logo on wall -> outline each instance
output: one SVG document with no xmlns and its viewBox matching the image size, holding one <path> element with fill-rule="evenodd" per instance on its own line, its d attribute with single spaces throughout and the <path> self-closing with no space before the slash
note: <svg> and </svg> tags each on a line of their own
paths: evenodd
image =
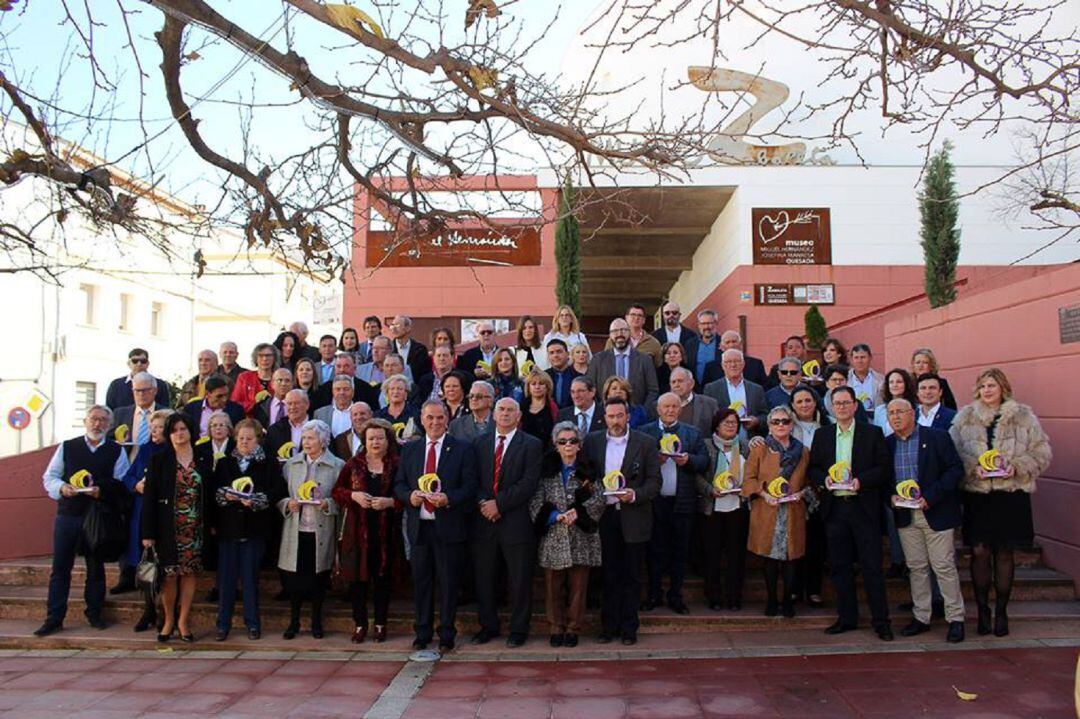
<svg viewBox="0 0 1080 719">
<path fill-rule="evenodd" d="M 752 208 L 752 236 L 753 264 L 758 265 L 802 265 L 831 264 L 830 210 L 826 208 Z"/>
</svg>

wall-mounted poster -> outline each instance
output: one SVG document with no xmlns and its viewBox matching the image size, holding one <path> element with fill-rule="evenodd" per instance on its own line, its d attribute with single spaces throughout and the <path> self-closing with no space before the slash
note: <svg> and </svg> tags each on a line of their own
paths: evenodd
<svg viewBox="0 0 1080 719">
<path fill-rule="evenodd" d="M 752 208 L 752 239 L 753 261 L 754 265 L 800 265 L 831 264 L 830 210 L 826 208 Z"/>
<path fill-rule="evenodd" d="M 755 284 L 755 305 L 806 305 L 815 304 L 830 305 L 835 303 L 835 290 L 833 284 Z"/>
</svg>

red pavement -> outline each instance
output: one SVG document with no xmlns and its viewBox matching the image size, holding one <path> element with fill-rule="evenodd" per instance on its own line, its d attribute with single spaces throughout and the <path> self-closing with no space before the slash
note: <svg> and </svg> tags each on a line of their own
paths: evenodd
<svg viewBox="0 0 1080 719">
<path fill-rule="evenodd" d="M 404 711 L 407 718 L 607 719 L 614 716 L 641 719 L 712 717 L 978 717 L 1048 719 L 1075 717 L 1072 702 L 1077 650 L 1073 648 L 1020 649 L 831 655 L 745 659 L 522 662 L 442 661 Z M 389 661 L 158 658 L 134 656 L 117 658 L 19 656 L 0 659 L 0 716 L 24 719 L 72 716 L 82 719 L 212 716 L 273 718 L 362 717 L 403 665 Z M 956 697 L 953 686 L 979 695 L 975 702 L 965 702 Z"/>
</svg>

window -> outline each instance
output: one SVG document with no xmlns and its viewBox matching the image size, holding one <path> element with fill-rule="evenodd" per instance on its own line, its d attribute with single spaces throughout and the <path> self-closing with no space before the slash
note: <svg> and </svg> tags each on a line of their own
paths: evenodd
<svg viewBox="0 0 1080 719">
<path fill-rule="evenodd" d="M 96 382 L 76 382 L 75 387 L 75 399 L 74 403 L 75 413 L 75 425 L 79 426 L 89 410 L 96 402 Z"/>
<path fill-rule="evenodd" d="M 79 285 L 80 303 L 82 315 L 82 324 L 92 326 L 96 324 L 96 311 L 97 287 L 91 284 L 83 283 Z"/>
<path fill-rule="evenodd" d="M 164 304 L 159 302 L 153 302 L 151 305 L 150 332 L 151 336 L 161 336 L 163 332 L 164 318 Z"/>
<path fill-rule="evenodd" d="M 132 295 L 123 292 L 120 296 L 118 330 L 127 332 L 131 330 L 131 321 Z"/>
</svg>

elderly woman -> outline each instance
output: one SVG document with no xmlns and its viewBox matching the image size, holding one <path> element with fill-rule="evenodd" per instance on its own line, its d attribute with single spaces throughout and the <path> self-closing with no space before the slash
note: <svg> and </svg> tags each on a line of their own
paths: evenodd
<svg viewBox="0 0 1080 719">
<path fill-rule="evenodd" d="M 344 462 L 327 450 L 331 437 L 330 428 L 321 420 L 311 420 L 304 424 L 301 431 L 302 452 L 287 460 L 282 469 L 286 487 L 286 495 L 276 503 L 284 518 L 278 566 L 284 573 L 285 586 L 290 602 L 290 622 L 283 634 L 283 639 L 292 640 L 299 632 L 300 614 L 303 601 L 308 598 L 312 604 L 311 630 L 313 638 L 320 639 L 324 636 L 322 621 L 322 608 L 334 560 L 336 545 L 336 518 L 339 506 L 330 498 Z M 300 486 L 310 481 L 316 485 L 308 500 L 300 496 Z"/>
<path fill-rule="evenodd" d="M 495 389 L 496 399 L 509 398 L 515 399 L 521 405 L 524 401 L 524 389 L 522 381 L 519 375 L 519 367 L 514 351 L 509 348 L 499 348 L 494 354 L 492 360 L 492 375 L 489 381 Z"/>
<path fill-rule="evenodd" d="M 270 394 L 270 384 L 273 372 L 281 366 L 279 352 L 273 344 L 267 343 L 259 343 L 254 349 L 252 355 L 252 362 L 255 369 L 242 372 L 238 375 L 231 399 L 241 405 L 247 415 L 251 416 L 257 403 Z"/>
<path fill-rule="evenodd" d="M 377 644 L 386 640 L 396 531 L 402 506 L 393 496 L 392 487 L 399 461 L 397 441 L 390 423 L 381 419 L 372 419 L 361 428 L 363 448 L 346 463 L 339 476 L 332 495 L 342 514 L 342 526 L 338 541 L 339 559 L 337 571 L 347 587 L 347 595 L 351 602 L 355 627 L 351 642 L 358 644 L 363 642 L 369 630 L 367 606 L 368 588 L 372 590 L 375 622 L 373 639 Z"/>
<path fill-rule="evenodd" d="M 604 382 L 601 394 L 601 403 L 606 404 L 610 399 L 619 398 L 626 402 L 629 410 L 629 426 L 635 429 L 649 423 L 648 412 L 644 406 L 631 404 L 631 386 L 627 380 L 613 375 Z"/>
<path fill-rule="evenodd" d="M 212 470 L 210 456 L 196 453 L 192 441 L 195 435 L 194 423 L 186 414 L 174 413 L 166 419 L 163 432 L 166 438 L 166 448 L 151 459 L 147 472 L 143 495 L 147 510 L 142 513 L 141 532 L 143 547 L 153 547 L 164 576 L 162 594 L 164 621 L 157 638 L 158 642 L 167 642 L 177 627 L 183 641 L 190 643 L 196 640 L 189 626 L 190 612 L 197 584 L 197 576 L 203 569 L 204 530 Z M 178 619 L 174 611 L 178 595 L 180 604 Z"/>
<path fill-rule="evenodd" d="M 129 533 L 128 546 L 125 556 L 125 564 L 134 571 L 141 557 L 140 533 L 144 491 L 146 482 L 145 477 L 151 459 L 166 447 L 164 429 L 166 421 L 175 411 L 170 409 L 160 409 L 150 415 L 150 440 L 140 446 L 135 458 L 123 480 L 126 488 L 135 496 L 129 521 Z M 144 612 L 133 629 L 137 632 L 143 632 L 156 624 L 156 610 L 154 593 L 150 587 L 143 587 L 144 603 Z"/>
<path fill-rule="evenodd" d="M 807 605 L 814 608 L 823 606 L 821 590 L 826 552 L 826 541 L 824 525 L 817 496 L 808 497 L 808 508 L 806 539 L 806 551 L 797 575 L 795 595 L 796 600 L 804 599 Z M 800 385 L 792 392 L 790 403 L 795 415 L 795 421 L 792 427 L 792 436 L 804 444 L 808 451 L 812 448 L 814 433 L 821 427 L 832 423 L 822 407 L 818 394 L 810 386 Z M 815 492 L 811 485 L 806 492 Z"/>
<path fill-rule="evenodd" d="M 558 414 L 558 408 L 553 398 L 554 386 L 552 379 L 544 370 L 535 369 L 526 377 L 525 382 L 527 398 L 525 404 L 522 408 L 521 429 L 541 441 L 546 452 L 551 449 L 551 432 Z"/>
<path fill-rule="evenodd" d="M 803 489 L 807 486 L 806 475 L 809 453 L 805 446 L 791 435 L 795 414 L 789 407 L 779 406 L 772 409 L 767 416 L 769 434 L 764 441 L 751 448 L 744 474 L 743 496 L 751 500 L 749 537 L 747 547 L 753 553 L 763 557 L 767 596 L 765 616 L 776 616 L 778 608 L 785 618 L 795 616 L 792 594 L 796 560 L 803 556 L 805 550 L 806 516 Z M 769 490 L 770 483 L 779 477 L 787 480 L 789 494 L 800 497 L 794 501 L 781 503 Z M 782 607 L 778 606 L 777 592 L 780 573 L 785 581 Z"/>
<path fill-rule="evenodd" d="M 412 384 L 404 374 L 395 374 L 387 377 L 382 384 L 382 392 L 386 400 L 385 406 L 379 408 L 373 415 L 377 418 L 384 419 L 391 424 L 399 442 L 408 441 L 419 437 L 422 432 L 419 414 L 416 409 L 409 401 L 409 394 L 412 388 Z"/>
<path fill-rule="evenodd" d="M 196 441 L 196 452 L 207 453 L 210 457 L 212 465 L 216 468 L 218 461 L 231 453 L 235 446 L 232 434 L 233 426 L 231 418 L 222 410 L 217 410 L 212 413 L 208 419 L 208 434 Z"/>
<path fill-rule="evenodd" d="M 214 472 L 214 492 L 217 508 L 213 520 L 218 546 L 218 577 L 220 589 L 217 622 L 217 641 L 224 641 L 229 636 L 235 606 L 237 580 L 241 582 L 243 590 L 243 615 L 249 638 L 256 641 L 262 635 L 259 608 L 259 575 L 262 559 L 272 527 L 269 507 L 285 496 L 279 463 L 275 457 L 267 457 L 260 443 L 264 434 L 262 426 L 254 419 L 244 419 L 235 427 L 235 448 L 217 462 Z M 247 497 L 241 496 L 232 486 L 234 481 L 246 477 L 253 483 L 246 491 Z"/>
<path fill-rule="evenodd" d="M 706 549 L 705 556 L 705 593 L 709 608 L 714 611 L 722 609 L 722 597 L 730 611 L 741 609 L 749 519 L 749 514 L 745 499 L 738 493 L 724 493 L 713 485 L 713 478 L 722 472 L 730 472 L 738 485 L 744 477 L 745 460 L 750 448 L 738 438 L 741 425 L 737 410 L 726 407 L 719 410 L 712 420 L 712 437 L 706 444 L 710 459 L 710 471 L 698 477 L 698 493 L 701 498 L 700 512 L 706 516 L 705 525 Z M 727 573 L 725 578 L 721 569 L 726 564 Z"/>
<path fill-rule="evenodd" d="M 992 368 L 981 372 L 975 383 L 975 401 L 959 410 L 949 431 L 964 463 L 965 475 L 961 483 L 964 508 L 963 535 L 965 542 L 973 551 L 971 570 L 978 612 L 978 633 L 982 636 L 991 632 L 989 598 L 991 583 L 995 589 L 993 631 L 996 636 L 1008 635 L 1007 606 L 1013 582 L 1014 547 L 1031 545 L 1033 530 L 1030 494 L 1034 492 L 1036 479 L 1049 465 L 1052 457 L 1048 439 L 1031 408 L 1013 400 L 1011 385 L 1002 370 Z M 1005 476 L 989 476 L 979 463 L 980 456 L 991 449 L 998 450 L 1004 461 Z"/>
<path fill-rule="evenodd" d="M 529 508 L 539 535 L 539 564 L 544 569 L 546 586 L 546 611 L 551 633 L 550 644 L 554 647 L 575 647 L 584 621 L 589 569 L 601 565 L 601 544 L 598 530 L 600 517 L 605 507 L 602 486 L 581 450 L 582 438 L 573 422 L 560 422 L 554 426 L 551 435 L 556 452 L 547 456 L 538 488 L 530 503 Z M 569 599 L 568 608 L 565 602 L 567 583 Z"/>
<path fill-rule="evenodd" d="M 917 348 L 912 354 L 910 371 L 917 384 L 918 378 L 925 374 L 938 374 L 941 391 L 941 404 L 950 409 L 957 410 L 957 405 L 955 397 L 946 379 L 940 376 L 938 363 L 932 350 L 928 348 Z M 913 405 L 918 409 L 918 404 Z"/>
</svg>

